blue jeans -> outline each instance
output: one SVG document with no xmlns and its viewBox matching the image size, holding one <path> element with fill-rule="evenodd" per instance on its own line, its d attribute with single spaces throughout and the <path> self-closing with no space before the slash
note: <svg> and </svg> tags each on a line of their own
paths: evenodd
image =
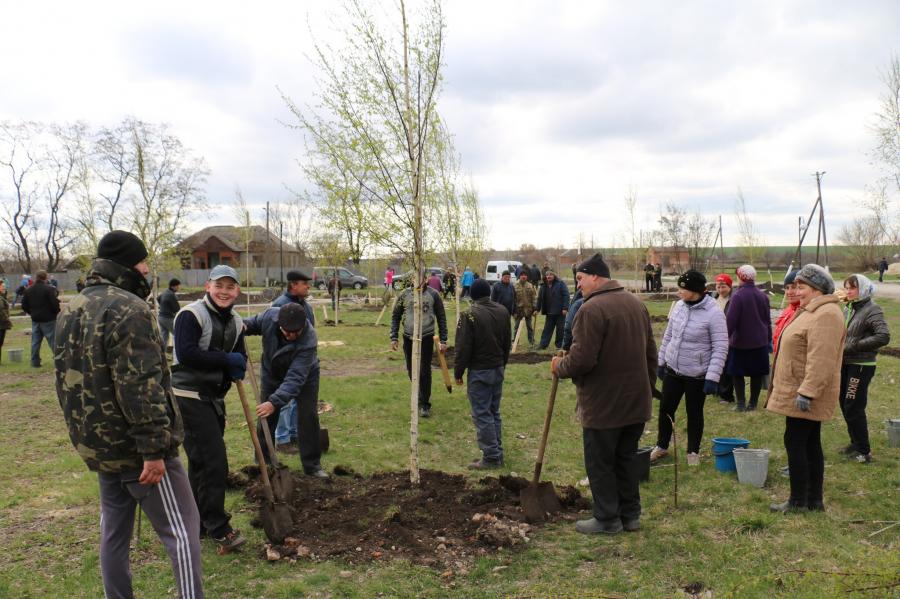
<svg viewBox="0 0 900 599">
<path fill-rule="evenodd" d="M 297 420 L 295 416 L 296 410 L 296 400 L 291 400 L 287 406 L 280 410 L 277 425 L 275 431 L 275 442 L 279 444 L 294 442 L 297 438 Z"/>
<path fill-rule="evenodd" d="M 473 421 L 476 427 L 477 441 L 485 462 L 499 463 L 503 461 L 500 408 L 504 375 L 504 367 L 498 367 L 493 369 L 481 370 L 468 370 L 467 389 Z"/>
<path fill-rule="evenodd" d="M 46 337 L 52 354 L 54 345 L 55 327 L 55 321 L 43 322 L 32 322 L 31 349 L 31 366 L 41 366 L 40 350 L 41 342 Z"/>
</svg>

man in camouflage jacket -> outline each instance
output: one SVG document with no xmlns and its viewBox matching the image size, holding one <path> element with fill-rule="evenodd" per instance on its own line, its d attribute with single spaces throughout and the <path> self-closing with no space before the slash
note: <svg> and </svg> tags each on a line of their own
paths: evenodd
<svg viewBox="0 0 900 599">
<path fill-rule="evenodd" d="M 533 348 L 534 342 L 534 329 L 532 316 L 535 312 L 536 298 L 537 292 L 534 286 L 529 282 L 528 277 L 527 269 L 523 268 L 515 287 L 515 299 L 516 303 L 515 320 L 515 325 L 514 329 L 517 331 L 523 318 L 525 319 L 527 331 L 528 342 Z"/>
<path fill-rule="evenodd" d="M 106 597 L 132 597 L 129 549 L 136 505 L 140 504 L 169 553 L 180 597 L 202 597 L 198 510 L 177 451 L 183 436 L 181 417 L 171 391 L 169 371 L 156 322 L 145 299 L 150 293 L 144 243 L 130 233 L 115 230 L 102 238 L 84 291 L 69 302 L 57 318 L 54 354 L 57 396 L 68 425 L 70 439 L 89 469 L 98 473 L 101 507 L 100 565 Z"/>
</svg>

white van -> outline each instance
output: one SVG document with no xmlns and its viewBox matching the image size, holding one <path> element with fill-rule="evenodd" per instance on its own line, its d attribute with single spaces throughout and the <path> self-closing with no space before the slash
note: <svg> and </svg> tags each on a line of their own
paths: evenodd
<svg viewBox="0 0 900 599">
<path fill-rule="evenodd" d="M 504 271 L 508 271 L 511 275 L 511 279 L 515 280 L 515 272 L 516 268 L 522 266 L 522 263 L 517 261 L 510 261 L 501 260 L 497 261 L 489 261 L 486 267 L 484 279 L 491 284 L 500 281 L 501 276 Z"/>
</svg>

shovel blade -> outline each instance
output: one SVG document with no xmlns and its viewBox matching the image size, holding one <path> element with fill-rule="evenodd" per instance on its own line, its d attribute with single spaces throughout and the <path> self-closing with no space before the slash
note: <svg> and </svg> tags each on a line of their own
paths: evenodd
<svg viewBox="0 0 900 599">
<path fill-rule="evenodd" d="M 271 470 L 270 479 L 274 498 L 276 502 L 290 503 L 293 497 L 294 483 L 294 479 L 289 470 L 286 466 L 282 465 Z"/>
<path fill-rule="evenodd" d="M 545 520 L 548 513 L 555 513 L 561 511 L 561 506 L 552 482 L 541 482 L 536 485 L 531 484 L 520 491 L 520 503 L 526 516 L 526 520 L 530 522 L 541 522 Z"/>
<path fill-rule="evenodd" d="M 293 527 L 291 512 L 285 503 L 275 503 L 264 501 L 260 510 L 260 519 L 267 538 L 273 543 L 278 544 L 282 544 L 284 540 L 291 532 Z"/>
</svg>

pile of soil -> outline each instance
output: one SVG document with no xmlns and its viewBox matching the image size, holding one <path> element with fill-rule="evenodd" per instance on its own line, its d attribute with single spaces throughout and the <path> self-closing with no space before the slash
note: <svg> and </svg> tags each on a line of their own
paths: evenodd
<svg viewBox="0 0 900 599">
<path fill-rule="evenodd" d="M 528 524 L 519 505 L 519 491 L 529 482 L 518 476 L 485 477 L 474 485 L 463 475 L 427 470 L 420 471 L 420 486 L 412 487 L 408 472 L 384 472 L 365 478 L 339 465 L 330 481 L 295 475 L 295 489 L 291 509 L 295 529 L 282 545 L 266 547 L 266 559 L 309 560 L 343 559 L 355 563 L 401 558 L 411 562 L 457 573 L 469 571 L 476 557 L 505 548 L 515 550 L 525 546 L 538 524 Z M 563 510 L 551 519 L 571 519 L 572 514 L 591 506 L 573 486 L 557 488 Z M 251 481 L 245 491 L 247 498 L 258 505 L 263 499 L 256 466 L 243 470 Z"/>
<path fill-rule="evenodd" d="M 537 364 L 549 361 L 555 354 L 529 351 L 523 351 L 510 354 L 508 364 Z M 453 370 L 454 364 L 455 348 L 451 346 L 447 348 L 444 354 L 449 369 Z M 440 368 L 440 364 L 437 352 L 436 350 L 432 358 L 432 366 L 435 368 Z"/>
</svg>

